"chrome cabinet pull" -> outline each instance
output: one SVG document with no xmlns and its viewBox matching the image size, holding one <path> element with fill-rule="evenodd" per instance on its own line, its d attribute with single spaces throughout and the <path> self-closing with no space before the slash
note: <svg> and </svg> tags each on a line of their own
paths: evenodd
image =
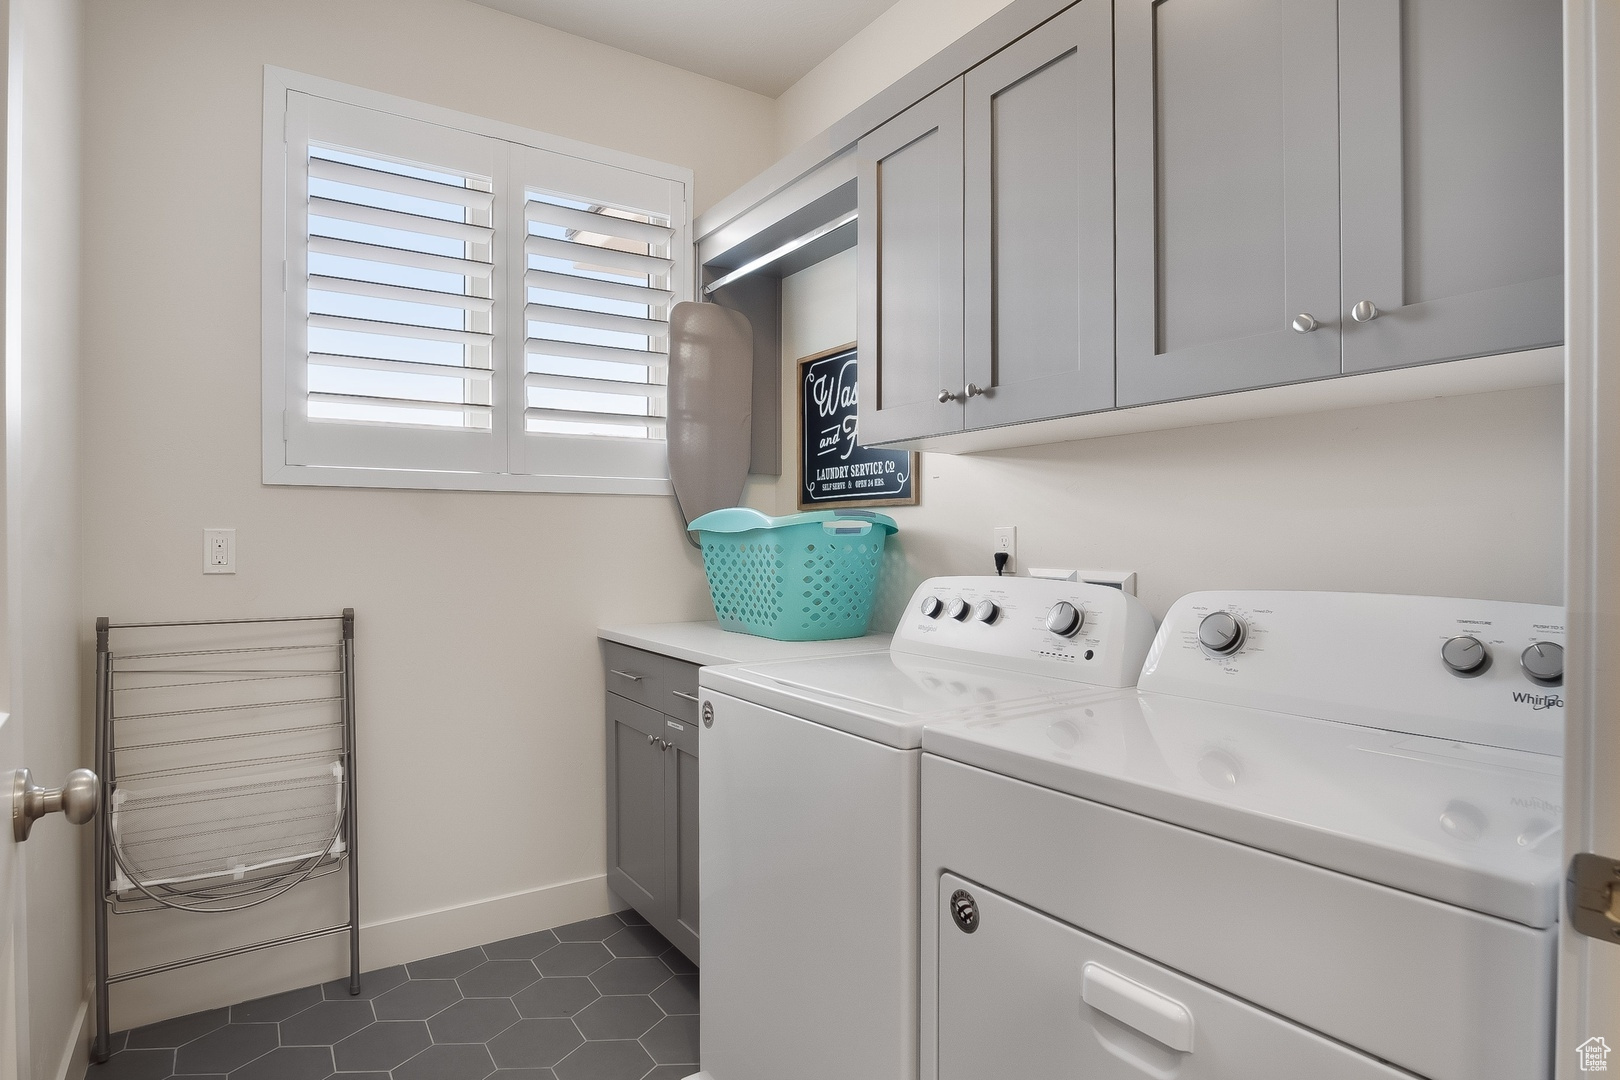
<svg viewBox="0 0 1620 1080">
<path fill-rule="evenodd" d="M 977 396 L 983 396 L 987 394 L 989 389 L 988 387 L 980 387 L 975 384 L 970 382 L 964 387 L 964 400 Z"/>
<path fill-rule="evenodd" d="M 694 703 L 698 703 L 699 699 L 696 695 L 677 690 L 671 691 L 672 695 L 682 699 Z"/>
<path fill-rule="evenodd" d="M 941 389 L 938 394 L 938 401 L 942 404 L 949 403 L 958 399 L 958 395 L 948 389 Z"/>
<path fill-rule="evenodd" d="M 1318 328 L 1320 324 L 1316 318 L 1309 313 L 1302 313 L 1294 318 L 1291 324 L 1293 330 L 1300 333 L 1309 333 Z"/>
<path fill-rule="evenodd" d="M 1355 304 L 1350 313 L 1353 320 L 1360 323 L 1366 323 L 1378 318 L 1381 313 L 1373 301 L 1363 300 Z"/>
<path fill-rule="evenodd" d="M 642 676 L 615 669 L 609 669 L 611 674 L 617 675 L 632 682 L 638 682 L 642 681 Z"/>
</svg>

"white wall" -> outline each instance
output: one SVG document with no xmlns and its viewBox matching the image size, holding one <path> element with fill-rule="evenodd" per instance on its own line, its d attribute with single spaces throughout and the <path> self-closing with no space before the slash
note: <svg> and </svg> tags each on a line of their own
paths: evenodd
<svg viewBox="0 0 1620 1080">
<path fill-rule="evenodd" d="M 279 488 L 259 484 L 260 118 L 263 64 L 276 65 L 693 167 L 698 212 L 768 165 L 773 145 L 771 100 L 459 0 L 87 0 L 85 166 L 84 589 L 83 620 L 326 612 L 351 604 L 358 612 L 362 894 L 367 967 L 423 956 L 606 910 L 601 676 L 594 631 L 600 623 L 700 618 L 709 610 L 701 571 L 670 498 Z M 339 975 L 341 943 L 329 941 L 129 984 L 114 995 L 115 1028 Z M 113 921 L 125 963 L 264 931 L 196 917 Z M 207 525 L 237 528 L 239 572 L 233 577 L 201 575 L 200 532 Z M 281 913 L 286 919 L 331 900 L 319 886 Z"/>
<path fill-rule="evenodd" d="M 1300 588 L 1473 596 L 1542 603 L 1562 603 L 1562 394 L 1556 386 L 1123 436 L 966 456 L 922 454 L 920 506 L 887 510 L 900 525 L 877 620 L 890 630 L 912 588 L 931 574 L 993 573 L 991 528 L 1017 525 L 1020 565 L 1133 570 L 1140 575 L 1139 594 L 1158 617 L 1185 592 L 1211 588 Z M 793 360 L 855 339 L 855 258 L 852 250 L 783 281 L 784 416 L 795 416 Z M 791 419 L 784 433 L 785 477 L 756 504 L 783 513 L 795 511 L 796 434 Z"/>
<path fill-rule="evenodd" d="M 80 105 L 81 12 L 78 0 L 12 0 L 9 6 L 7 211 L 6 386 L 6 526 L 10 707 L 23 724 L 25 757 L 38 782 L 51 787 L 89 759 L 80 710 L 80 683 L 78 458 Z M 58 818 L 40 822 L 25 849 L 30 1052 L 33 1078 L 58 1078 L 71 1057 L 84 994 L 82 852 L 88 847 L 89 829 L 74 829 Z"/>
<path fill-rule="evenodd" d="M 777 98 L 777 156 L 783 156 L 854 109 L 902 75 L 943 49 L 1006 5 L 1011 0 L 900 0 Z"/>
</svg>

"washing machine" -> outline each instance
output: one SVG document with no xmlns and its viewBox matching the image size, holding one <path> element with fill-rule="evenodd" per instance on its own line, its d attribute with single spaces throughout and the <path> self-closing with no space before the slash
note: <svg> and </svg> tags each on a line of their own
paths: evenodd
<svg viewBox="0 0 1620 1080">
<path fill-rule="evenodd" d="M 886 653 L 702 669 L 700 676 L 699 880 L 702 911 L 703 991 L 700 1053 L 704 1080 L 912 1080 L 917 1076 L 919 766 L 924 722 L 943 717 L 996 718 L 1062 699 L 1101 694 L 1134 684 L 1154 633 L 1153 617 L 1135 597 L 1106 586 L 1025 578 L 951 577 L 926 580 L 911 599 Z"/>
<path fill-rule="evenodd" d="M 1556 927 L 1561 879 L 1563 609 L 1527 604 L 1401 596 L 1290 592 L 1213 592 L 1183 597 L 1164 619 L 1136 690 L 1002 716 L 948 718 L 925 729 L 921 781 L 921 1055 L 924 1080 L 1169 1078 L 1180 1080 L 1410 1080 L 1531 1080 L 1552 1075 Z"/>
</svg>

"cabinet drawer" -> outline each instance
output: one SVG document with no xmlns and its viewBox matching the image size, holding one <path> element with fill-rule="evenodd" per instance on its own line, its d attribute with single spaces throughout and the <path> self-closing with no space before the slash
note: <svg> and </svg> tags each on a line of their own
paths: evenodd
<svg viewBox="0 0 1620 1080">
<path fill-rule="evenodd" d="M 612 642 L 602 644 L 606 687 L 608 691 L 680 719 L 696 723 L 697 717 L 698 665 Z"/>
</svg>

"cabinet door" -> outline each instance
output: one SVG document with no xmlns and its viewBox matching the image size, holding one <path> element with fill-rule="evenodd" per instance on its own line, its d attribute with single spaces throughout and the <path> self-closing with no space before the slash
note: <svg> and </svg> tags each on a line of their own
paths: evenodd
<svg viewBox="0 0 1620 1080">
<path fill-rule="evenodd" d="M 1562 28 L 1560 0 L 1340 0 L 1344 362 L 1349 372 L 1555 345 L 1563 340 L 1562 217 Z M 1363 323 L 1348 319 L 1353 307 L 1364 300 L 1376 308 L 1377 316 Z"/>
<path fill-rule="evenodd" d="M 1341 372 L 1339 320 L 1336 0 L 1116 0 L 1116 138 L 1118 257 L 1118 404 L 1126 406 L 1330 376 Z M 1291 328 L 1297 316 L 1311 315 L 1318 325 L 1304 333 Z"/>
<path fill-rule="evenodd" d="M 1085 0 L 967 73 L 964 85 L 965 248 L 965 367 L 969 383 L 985 392 L 967 397 L 963 425 L 969 429 L 1107 409 L 1114 405 L 1113 37 L 1111 0 Z"/>
<path fill-rule="evenodd" d="M 608 751 L 607 793 L 609 886 L 651 922 L 666 909 L 668 903 L 665 883 L 665 754 L 658 740 L 663 737 L 664 715 L 612 693 L 606 695 Z"/>
<path fill-rule="evenodd" d="M 698 963 L 698 801 L 699 789 L 698 732 L 694 725 L 666 717 L 666 738 L 664 790 L 665 878 L 669 919 L 674 928 L 665 935 L 694 962 Z"/>
<path fill-rule="evenodd" d="M 858 376 L 860 440 L 867 445 L 961 429 L 963 252 L 962 83 L 959 78 L 858 141 L 857 152 L 859 213 Z"/>
</svg>

